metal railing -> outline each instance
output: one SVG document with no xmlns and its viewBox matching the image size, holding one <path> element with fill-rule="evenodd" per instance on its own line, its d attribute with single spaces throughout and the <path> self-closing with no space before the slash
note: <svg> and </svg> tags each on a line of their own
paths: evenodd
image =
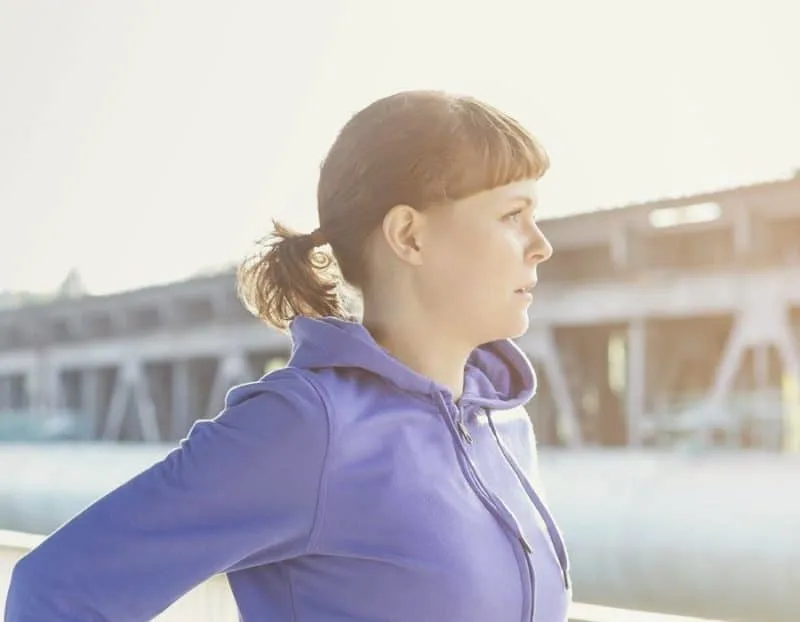
<svg viewBox="0 0 800 622">
<path fill-rule="evenodd" d="M 573 603 L 570 612 L 569 622 L 724 622 L 726 621 L 659 613 L 622 609 L 583 603 Z"/>
</svg>

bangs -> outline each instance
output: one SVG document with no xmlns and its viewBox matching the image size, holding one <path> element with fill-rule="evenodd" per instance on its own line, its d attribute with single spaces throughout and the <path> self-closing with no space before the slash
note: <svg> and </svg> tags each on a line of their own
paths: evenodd
<svg viewBox="0 0 800 622">
<path fill-rule="evenodd" d="M 447 193 L 451 199 L 459 199 L 483 191 L 527 179 L 540 179 L 547 171 L 550 165 L 550 159 L 542 144 L 515 120 L 504 113 L 482 102 L 469 98 L 463 98 L 460 102 L 462 110 L 457 153 L 453 154 L 449 188 Z"/>
</svg>

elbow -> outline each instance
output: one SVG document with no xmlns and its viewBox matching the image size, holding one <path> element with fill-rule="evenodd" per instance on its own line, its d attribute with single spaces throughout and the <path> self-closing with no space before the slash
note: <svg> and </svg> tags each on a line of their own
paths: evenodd
<svg viewBox="0 0 800 622">
<path fill-rule="evenodd" d="M 40 622 L 54 620 L 61 622 L 81 622 L 120 619 L 119 612 L 103 612 L 98 609 L 98 603 L 93 600 L 79 581 L 74 581 L 74 568 L 67 569 L 58 563 L 58 557 L 40 547 L 30 552 L 19 560 L 13 568 L 7 593 L 4 622 Z"/>
<path fill-rule="evenodd" d="M 29 609 L 28 603 L 36 601 L 35 587 L 36 583 L 35 572 L 26 558 L 22 558 L 13 567 L 6 597 L 4 622 L 22 622 L 26 616 L 25 612 Z"/>
<path fill-rule="evenodd" d="M 47 600 L 53 593 L 47 586 L 44 572 L 41 563 L 34 557 L 28 554 L 17 562 L 12 571 L 6 598 L 5 615 L 4 622 L 30 622 L 43 619 L 42 615 L 50 611 L 51 607 Z"/>
</svg>

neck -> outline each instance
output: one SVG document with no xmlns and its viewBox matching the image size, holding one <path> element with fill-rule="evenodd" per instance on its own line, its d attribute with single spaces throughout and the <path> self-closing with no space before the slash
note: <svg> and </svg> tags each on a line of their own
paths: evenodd
<svg viewBox="0 0 800 622">
<path fill-rule="evenodd" d="M 461 342 L 441 327 L 422 319 L 419 314 L 412 313 L 407 309 L 382 308 L 365 300 L 364 307 L 363 324 L 378 344 L 396 359 L 414 371 L 446 387 L 452 393 L 453 399 L 460 399 L 463 390 L 464 369 L 473 347 Z"/>
</svg>

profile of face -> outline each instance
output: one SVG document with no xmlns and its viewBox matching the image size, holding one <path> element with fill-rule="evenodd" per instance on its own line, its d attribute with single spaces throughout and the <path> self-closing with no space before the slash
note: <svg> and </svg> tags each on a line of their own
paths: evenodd
<svg viewBox="0 0 800 622">
<path fill-rule="evenodd" d="M 412 288 L 427 316 L 439 326 L 476 345 L 498 339 L 519 337 L 529 328 L 528 310 L 533 298 L 533 289 L 537 282 L 537 266 L 552 255 L 553 249 L 536 222 L 537 196 L 537 180 L 527 179 L 490 189 L 447 204 L 416 213 L 408 221 L 408 233 L 414 240 L 406 260 L 414 267 L 411 271 Z M 402 223 L 402 214 L 394 216 Z"/>
</svg>

